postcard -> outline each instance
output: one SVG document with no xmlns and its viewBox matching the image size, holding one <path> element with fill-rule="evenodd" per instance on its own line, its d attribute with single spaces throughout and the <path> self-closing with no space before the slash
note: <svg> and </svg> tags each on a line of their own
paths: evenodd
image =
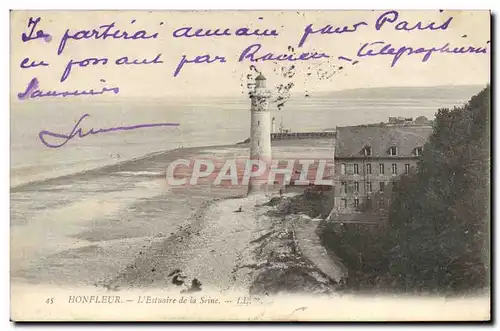
<svg viewBox="0 0 500 331">
<path fill-rule="evenodd" d="M 10 159 L 10 256 L 11 320 L 17 321 L 490 321 L 491 264 L 490 259 L 490 129 L 491 15 L 490 11 L 446 10 L 392 10 L 312 11 L 143 11 L 113 10 L 11 11 Z"/>
</svg>

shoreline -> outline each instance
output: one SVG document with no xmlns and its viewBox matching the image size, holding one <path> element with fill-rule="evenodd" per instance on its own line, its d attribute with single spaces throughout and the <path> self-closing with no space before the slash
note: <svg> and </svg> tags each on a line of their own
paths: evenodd
<svg viewBox="0 0 500 331">
<path fill-rule="evenodd" d="M 117 291 L 148 288 L 187 291 L 192 280 L 200 281 L 200 294 L 215 290 L 223 293 L 235 291 L 249 295 L 270 295 L 286 293 L 299 293 L 306 288 L 319 295 L 326 294 L 334 294 L 338 289 L 338 280 L 317 263 L 317 259 L 311 259 L 311 254 L 304 254 L 303 250 L 320 241 L 309 244 L 311 237 L 304 228 L 308 226 L 301 221 L 304 215 L 295 213 L 288 215 L 283 214 L 283 205 L 292 203 L 300 193 L 288 193 L 280 199 L 280 205 L 273 204 L 278 195 L 274 193 L 251 196 L 239 195 L 223 198 L 215 198 L 207 201 L 180 226 L 176 232 L 160 241 L 155 241 L 147 250 L 136 257 L 133 262 L 112 279 L 103 282 L 98 286 Z M 187 278 L 185 284 L 180 285 L 171 277 L 176 272 Z M 234 212 L 238 205 L 243 206 L 243 211 L 239 213 Z M 329 261 L 334 269 L 336 263 Z"/>
<path fill-rule="evenodd" d="M 181 187 L 170 190 L 165 184 L 164 177 L 158 175 L 166 170 L 166 165 L 177 158 L 205 158 L 210 157 L 229 158 L 247 155 L 248 145 L 225 145 L 181 148 L 149 154 L 142 157 L 88 171 L 29 184 L 11 190 L 11 222 L 15 227 L 19 249 L 34 245 L 22 241 L 29 236 L 41 242 L 49 233 L 58 233 L 59 241 L 68 243 L 68 247 L 60 247 L 55 243 L 47 242 L 41 247 L 33 247 L 33 264 L 25 267 L 21 264 L 17 277 L 26 278 L 31 282 L 49 282 L 58 283 L 73 282 L 114 286 L 127 283 L 150 286 L 156 284 L 166 287 L 167 275 L 174 271 L 167 267 L 161 273 L 157 263 L 172 263 L 186 261 L 193 268 L 199 268 L 191 261 L 201 254 L 208 258 L 226 259 L 224 251 L 235 252 L 241 248 L 239 243 L 233 242 L 234 249 L 212 248 L 204 253 L 200 247 L 210 242 L 238 240 L 244 232 L 248 236 L 253 236 L 251 228 L 240 233 L 240 228 L 233 228 L 238 223 L 243 229 L 259 221 L 258 231 L 262 232 L 269 224 L 260 221 L 256 215 L 246 215 L 246 221 L 239 220 L 237 216 L 243 217 L 245 213 L 233 214 L 239 205 L 232 206 L 225 212 L 228 218 L 236 222 L 225 220 L 223 225 L 218 213 L 211 211 L 215 204 L 226 206 L 237 203 L 246 194 L 246 187 L 240 186 L 234 188 L 214 187 L 204 181 L 195 187 Z M 286 142 L 276 144 L 276 158 L 294 157 L 304 145 L 308 146 L 306 153 L 311 153 L 316 156 L 328 157 L 331 149 L 323 145 L 317 151 L 310 141 L 303 140 L 292 143 Z M 235 231 L 230 235 L 221 235 L 230 228 Z M 219 253 L 216 257 L 209 255 L 211 249 Z M 54 201 L 58 203 L 45 207 L 47 201 Z M 208 219 L 203 216 L 207 211 L 213 214 Z M 36 270 L 52 270 L 45 275 Z M 205 233 L 205 242 L 201 242 L 201 233 Z M 205 265 L 206 260 L 199 260 L 199 266 Z M 244 280 L 247 270 L 241 270 Z M 244 209 L 256 209 L 250 205 Z M 219 230 L 214 232 L 214 223 Z M 139 173 L 136 177 L 128 173 Z M 75 216 L 68 220 L 67 215 Z M 82 271 L 76 272 L 77 266 Z"/>
<path fill-rule="evenodd" d="M 44 185 L 66 180 L 86 175 L 99 175 L 119 171 L 122 166 L 129 166 L 146 161 L 149 159 L 162 158 L 168 158 L 179 153 L 179 158 L 192 153 L 203 153 L 204 150 L 210 149 L 221 150 L 227 148 L 236 148 L 240 149 L 249 147 L 249 144 L 245 142 L 239 142 L 239 143 L 219 145 L 211 145 L 187 147 L 182 147 L 145 154 L 145 155 L 109 164 L 75 172 L 59 176 L 34 180 L 8 187 L 11 193 L 20 192 L 32 186 Z M 331 139 L 300 139 L 296 140 L 277 140 L 273 142 L 272 147 L 280 148 L 281 147 L 295 147 L 310 146 L 309 142 L 313 141 L 317 143 L 317 147 L 325 147 Z M 12 178 L 9 175 L 9 180 Z"/>
<path fill-rule="evenodd" d="M 21 191 L 31 185 L 50 184 L 50 182 L 62 180 L 77 176 L 88 174 L 97 174 L 111 170 L 130 163 L 145 161 L 145 160 L 159 156 L 166 156 L 169 154 L 182 151 L 186 152 L 193 151 L 200 151 L 206 148 L 222 148 L 236 145 L 216 145 L 212 146 L 181 147 L 168 150 L 164 150 L 156 152 L 152 152 L 141 156 L 117 162 L 110 164 L 84 170 L 77 171 L 72 173 L 59 176 L 42 179 L 33 180 L 16 185 L 9 188 L 11 192 Z"/>
<path fill-rule="evenodd" d="M 168 274 L 156 273 L 156 268 L 152 267 L 157 265 L 157 262 L 152 262 L 160 255 L 165 258 L 170 255 L 171 262 L 177 260 L 177 256 L 175 253 L 189 248 L 187 244 L 191 238 L 201 231 L 203 227 L 203 217 L 207 209 L 218 199 L 214 199 L 202 202 L 201 206 L 191 215 L 187 216 L 185 222 L 179 225 L 177 231 L 172 233 L 168 236 L 156 241 L 152 240 L 150 246 L 146 250 L 135 257 L 134 261 L 112 278 L 102 280 L 94 286 L 117 290 L 125 287 L 129 289 L 136 288 L 141 288 L 149 284 L 145 284 L 145 280 L 148 276 L 155 278 L 155 273 L 165 277 Z M 157 236 L 152 238 L 158 238 Z"/>
</svg>

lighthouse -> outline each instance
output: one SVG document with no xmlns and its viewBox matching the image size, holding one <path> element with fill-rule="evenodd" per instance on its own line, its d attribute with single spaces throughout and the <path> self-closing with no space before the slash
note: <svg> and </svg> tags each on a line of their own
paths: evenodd
<svg viewBox="0 0 500 331">
<path fill-rule="evenodd" d="M 251 160 L 259 160 L 266 166 L 266 170 L 260 178 L 250 178 L 248 190 L 248 194 L 262 190 L 267 183 L 267 177 L 271 162 L 272 157 L 271 146 L 271 120 L 270 111 L 268 110 L 269 100 L 271 96 L 271 92 L 266 86 L 266 78 L 260 73 L 255 80 L 255 88 L 250 92 L 251 106 L 250 150 L 250 156 Z"/>
</svg>

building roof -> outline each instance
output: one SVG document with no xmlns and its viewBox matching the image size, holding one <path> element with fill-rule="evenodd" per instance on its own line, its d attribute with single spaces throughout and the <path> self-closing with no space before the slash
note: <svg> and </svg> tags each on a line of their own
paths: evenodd
<svg viewBox="0 0 500 331">
<path fill-rule="evenodd" d="M 364 153 L 365 147 L 371 147 L 371 157 L 389 157 L 389 149 L 392 147 L 398 147 L 398 157 L 410 157 L 415 156 L 415 149 L 418 147 L 423 147 L 433 130 L 431 126 L 379 126 L 361 126 L 337 127 L 337 134 L 335 156 L 340 158 L 345 157 L 363 157 Z"/>
</svg>

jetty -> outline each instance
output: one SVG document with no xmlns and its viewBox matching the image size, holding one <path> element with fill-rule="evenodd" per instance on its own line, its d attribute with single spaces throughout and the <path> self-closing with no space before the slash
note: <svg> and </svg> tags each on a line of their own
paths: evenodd
<svg viewBox="0 0 500 331">
<path fill-rule="evenodd" d="M 321 132 L 283 132 L 271 133 L 271 139 L 272 141 L 277 140 L 286 140 L 307 139 L 319 139 L 332 137 L 333 139 L 336 135 L 336 131 L 331 131 L 323 132 L 325 131 Z"/>
</svg>

